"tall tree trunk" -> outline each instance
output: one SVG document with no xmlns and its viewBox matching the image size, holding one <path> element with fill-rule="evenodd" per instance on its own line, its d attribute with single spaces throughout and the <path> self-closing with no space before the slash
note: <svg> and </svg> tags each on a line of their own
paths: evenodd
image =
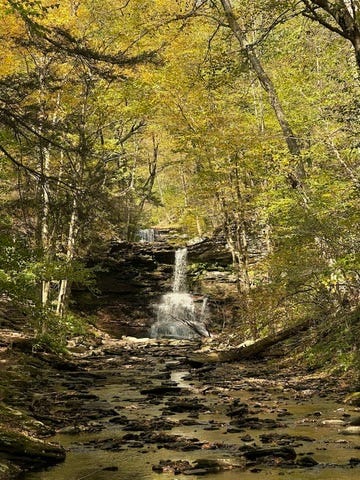
<svg viewBox="0 0 360 480">
<path fill-rule="evenodd" d="M 229 26 L 235 37 L 238 41 L 242 49 L 245 53 L 261 85 L 268 95 L 269 100 L 277 119 L 289 151 L 296 159 L 296 163 L 292 173 L 294 186 L 298 186 L 305 174 L 304 166 L 300 158 L 301 150 L 295 134 L 292 129 L 283 108 L 274 85 L 271 79 L 263 67 L 260 60 L 257 55 L 254 46 L 247 41 L 246 35 L 240 26 L 236 18 L 229 0 L 220 0 Z"/>
<path fill-rule="evenodd" d="M 40 226 L 40 244 L 45 262 L 49 261 L 51 243 L 50 239 L 49 216 L 50 209 L 49 184 L 48 179 L 50 167 L 50 153 L 48 145 L 46 145 L 42 137 L 44 128 L 43 126 L 46 118 L 46 90 L 45 79 L 48 67 L 46 57 L 42 55 L 37 61 L 38 72 L 39 92 L 38 102 L 39 104 L 39 144 L 38 151 L 41 176 L 40 183 L 40 202 L 41 206 L 39 222 Z M 44 278 L 41 282 L 41 304 L 44 310 L 48 307 L 50 292 L 50 281 Z M 44 334 L 46 329 L 44 322 L 41 328 Z"/>
<path fill-rule="evenodd" d="M 69 264 L 73 260 L 75 251 L 75 244 L 78 228 L 78 200 L 76 194 L 73 199 L 72 211 L 69 226 L 67 243 L 66 258 L 66 263 Z M 69 279 L 64 277 L 60 282 L 58 297 L 56 307 L 56 313 L 61 316 L 62 316 L 65 311 L 67 300 L 68 295 Z"/>
<path fill-rule="evenodd" d="M 50 245 L 49 230 L 49 197 L 47 177 L 49 171 L 50 155 L 48 149 L 44 148 L 40 153 L 41 163 L 41 171 L 42 175 L 41 182 L 41 202 L 42 206 L 40 223 L 41 233 L 41 246 L 46 262 L 49 258 Z M 50 280 L 42 280 L 41 285 L 41 303 L 43 308 L 47 307 L 49 301 L 50 285 Z"/>
<path fill-rule="evenodd" d="M 157 165 L 159 150 L 159 145 L 156 139 L 155 135 L 152 136 L 153 149 L 152 156 L 148 158 L 148 170 L 149 174 L 146 180 L 142 186 L 142 195 L 137 207 L 136 221 L 138 221 L 144 209 L 146 203 L 149 199 L 152 193 L 155 181 L 157 174 Z"/>
</svg>

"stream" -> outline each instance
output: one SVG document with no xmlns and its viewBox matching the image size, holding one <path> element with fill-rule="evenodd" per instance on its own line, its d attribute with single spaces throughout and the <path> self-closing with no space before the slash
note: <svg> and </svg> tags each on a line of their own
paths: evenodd
<svg viewBox="0 0 360 480">
<path fill-rule="evenodd" d="M 63 372 L 49 379 L 54 391 L 44 393 L 37 406 L 39 420 L 46 416 L 59 417 L 55 426 L 57 434 L 49 440 L 62 444 L 67 450 L 66 461 L 45 471 L 24 473 L 21 480 L 164 480 L 175 479 L 260 480 L 283 477 L 295 480 L 315 479 L 354 480 L 360 477 L 360 452 L 359 435 L 344 434 L 347 422 L 360 417 L 359 409 L 339 403 L 340 397 L 329 385 L 331 379 L 293 372 L 287 373 L 277 368 L 276 364 L 250 363 L 207 365 L 195 368 L 186 361 L 186 353 L 195 347 L 191 342 L 173 341 L 141 341 L 125 346 L 113 346 L 102 353 L 89 355 L 79 359 L 80 368 Z M 175 473 L 165 466 L 164 460 L 194 462 L 200 459 L 215 460 L 234 468 L 204 475 L 201 466 L 196 472 Z M 243 452 L 269 448 L 286 448 L 296 450 L 296 460 L 275 456 L 267 456 L 255 459 L 244 458 Z M 165 472 L 158 471 L 160 463 Z"/>
</svg>

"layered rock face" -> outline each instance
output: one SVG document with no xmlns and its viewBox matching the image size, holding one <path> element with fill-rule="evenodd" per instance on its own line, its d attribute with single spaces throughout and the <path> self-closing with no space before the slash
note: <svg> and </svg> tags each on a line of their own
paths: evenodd
<svg viewBox="0 0 360 480">
<path fill-rule="evenodd" d="M 88 259 L 87 263 L 89 267 L 96 267 L 96 291 L 73 288 L 72 295 L 75 309 L 84 313 L 95 315 L 98 319 L 98 324 L 107 331 L 117 337 L 124 334 L 134 336 L 146 336 L 154 315 L 154 308 L 160 296 L 170 289 L 174 260 L 174 248 L 165 242 L 151 243 L 137 243 L 119 242 L 110 246 L 108 251 L 101 255 L 96 255 Z"/>
<path fill-rule="evenodd" d="M 95 254 L 87 259 L 88 266 L 97 268 L 95 291 L 74 288 L 72 292 L 73 308 L 86 314 L 95 315 L 99 326 L 109 333 L 117 337 L 124 335 L 140 337 L 149 335 L 149 330 L 156 317 L 156 308 L 164 294 L 172 290 L 176 247 L 167 242 L 166 238 L 155 238 L 154 242 L 138 242 L 134 243 L 122 242 L 113 243 L 103 254 Z M 232 257 L 223 237 L 218 237 L 211 239 L 205 239 L 188 245 L 188 278 L 191 292 L 194 296 L 194 301 L 201 302 L 204 294 L 208 297 L 210 310 L 214 310 L 228 298 L 236 294 L 236 279 L 231 270 Z"/>
</svg>

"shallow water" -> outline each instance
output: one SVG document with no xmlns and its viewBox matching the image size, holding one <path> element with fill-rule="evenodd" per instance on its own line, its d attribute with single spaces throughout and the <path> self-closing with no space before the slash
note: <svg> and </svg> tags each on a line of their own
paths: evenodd
<svg viewBox="0 0 360 480">
<path fill-rule="evenodd" d="M 337 403 L 333 400 L 313 395 L 309 398 L 298 398 L 291 389 L 265 388 L 261 392 L 245 387 L 224 383 L 206 390 L 203 382 L 195 377 L 187 378 L 188 372 L 175 365 L 169 369 L 163 359 L 158 363 L 146 364 L 146 357 L 143 363 L 136 357 L 134 366 L 129 358 L 128 365 L 114 365 L 107 371 L 101 368 L 101 375 L 108 375 L 108 381 L 103 380 L 89 390 L 108 403 L 129 419 L 150 419 L 156 417 L 164 417 L 163 411 L 169 397 L 161 397 L 159 404 L 150 403 L 147 396 L 140 393 L 141 388 L 160 385 L 165 372 L 169 372 L 169 380 L 188 391 L 188 397 L 195 397 L 208 407 L 207 411 L 198 414 L 196 420 L 200 425 L 177 425 L 167 433 L 181 435 L 188 438 L 196 437 L 201 441 L 240 445 L 246 444 L 241 438 L 248 434 L 252 437 L 248 444 L 267 447 L 261 443 L 260 435 L 267 433 L 282 433 L 312 437 L 313 441 L 298 441 L 295 447 L 298 456 L 310 455 L 320 464 L 310 468 L 296 468 L 256 465 L 257 473 L 240 468 L 204 476 L 188 475 L 175 475 L 171 473 L 157 473 L 152 471 L 152 466 L 165 459 L 194 461 L 200 458 L 219 459 L 229 459 L 234 463 L 243 463 L 239 453 L 230 449 L 179 451 L 160 448 L 155 444 L 134 445 L 124 444 L 121 451 L 108 451 L 97 448 L 94 442 L 104 439 L 120 439 L 126 432 L 121 425 L 110 423 L 107 419 L 101 420 L 105 428 L 96 433 L 83 433 L 71 435 L 57 434 L 52 440 L 61 443 L 68 451 L 66 461 L 45 471 L 24 474 L 22 480 L 179 480 L 204 478 L 212 480 L 268 480 L 281 478 L 297 480 L 358 480 L 360 476 L 360 467 L 349 467 L 349 458 L 360 458 L 359 436 L 347 436 L 340 434 L 341 426 L 321 425 L 324 419 L 343 419 L 344 415 L 359 416 L 354 408 Z M 239 398 L 253 409 L 257 417 L 275 419 L 284 425 L 275 429 L 251 429 L 244 428 L 244 432 L 228 433 L 229 417 L 226 413 L 230 400 Z M 188 413 L 177 413 L 167 417 L 176 422 L 189 417 Z M 217 429 L 209 430 L 209 425 L 215 425 Z"/>
</svg>

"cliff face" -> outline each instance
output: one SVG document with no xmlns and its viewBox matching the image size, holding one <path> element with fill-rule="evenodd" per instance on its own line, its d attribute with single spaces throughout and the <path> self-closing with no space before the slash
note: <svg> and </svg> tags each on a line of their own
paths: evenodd
<svg viewBox="0 0 360 480">
<path fill-rule="evenodd" d="M 77 288 L 72 291 L 73 308 L 88 315 L 94 315 L 99 326 L 116 337 L 123 335 L 138 336 L 147 336 L 151 325 L 156 317 L 156 308 L 161 296 L 171 290 L 176 248 L 168 243 L 165 239 L 151 243 L 133 243 L 121 242 L 112 244 L 105 253 L 94 255 L 88 258 L 88 266 L 97 267 L 96 282 L 96 292 Z M 206 294 L 209 298 L 210 310 L 216 310 L 228 298 L 236 294 L 236 278 L 231 272 L 231 255 L 222 237 L 215 239 L 206 239 L 188 246 L 189 278 L 190 291 L 198 298 Z"/>
<path fill-rule="evenodd" d="M 73 308 L 88 315 L 95 315 L 98 325 L 115 336 L 127 335 L 138 336 L 146 336 L 150 325 L 154 317 L 154 308 L 160 296 L 171 288 L 171 279 L 173 271 L 174 255 L 174 248 L 164 242 L 151 244 L 119 242 L 110 246 L 107 252 L 100 255 L 91 256 L 87 261 L 88 267 L 96 267 L 96 292 L 74 288 L 72 292 Z"/>
</svg>

